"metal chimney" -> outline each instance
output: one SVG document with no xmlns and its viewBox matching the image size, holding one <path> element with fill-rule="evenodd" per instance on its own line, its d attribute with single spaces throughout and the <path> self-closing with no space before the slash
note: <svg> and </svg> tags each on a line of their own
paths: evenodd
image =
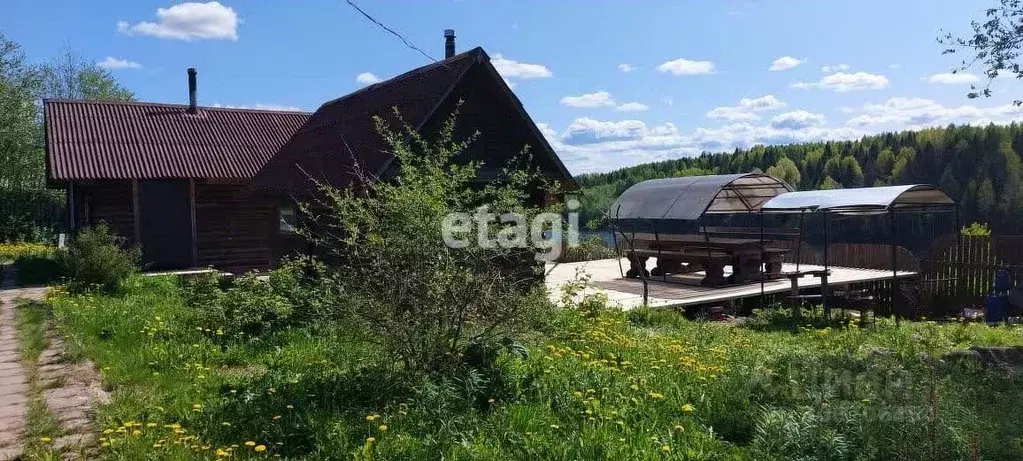
<svg viewBox="0 0 1023 461">
<path fill-rule="evenodd" d="M 195 68 L 188 68 L 187 72 L 188 74 L 189 105 L 186 113 L 193 114 L 197 113 L 197 86 L 196 77 L 197 73 Z"/>
<path fill-rule="evenodd" d="M 452 29 L 444 29 L 445 45 L 445 58 L 452 58 L 455 54 L 455 31 Z"/>
</svg>

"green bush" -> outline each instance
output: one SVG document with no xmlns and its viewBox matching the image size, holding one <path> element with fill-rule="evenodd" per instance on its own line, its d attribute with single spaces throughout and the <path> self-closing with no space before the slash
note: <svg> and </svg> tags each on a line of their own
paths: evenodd
<svg viewBox="0 0 1023 461">
<path fill-rule="evenodd" d="M 615 250 L 607 246 L 603 240 L 598 236 L 592 236 L 579 243 L 579 245 L 568 247 L 559 262 L 567 263 L 615 258 L 617 254 Z"/>
<path fill-rule="evenodd" d="M 263 277 L 255 272 L 236 279 L 225 279 L 214 273 L 205 274 L 188 279 L 183 285 L 182 291 L 186 304 L 194 308 L 197 317 L 196 326 L 222 337 L 234 338 L 266 335 L 300 323 L 312 323 L 321 317 L 322 302 L 329 297 L 325 291 L 326 285 L 320 281 L 323 265 L 311 257 L 285 261 L 282 266 Z"/>
<path fill-rule="evenodd" d="M 138 265 L 141 255 L 140 249 L 134 246 L 126 248 L 124 239 L 113 234 L 103 222 L 94 227 L 81 230 L 65 251 L 58 252 L 58 260 L 68 281 L 68 290 L 72 292 L 82 292 L 98 289 L 105 292 L 116 292 L 125 280 L 138 270 Z"/>
</svg>

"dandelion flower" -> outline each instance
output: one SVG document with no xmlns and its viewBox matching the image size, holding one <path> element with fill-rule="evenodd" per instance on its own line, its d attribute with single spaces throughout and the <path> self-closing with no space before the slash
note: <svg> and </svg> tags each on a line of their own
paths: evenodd
<svg viewBox="0 0 1023 461">
<path fill-rule="evenodd" d="M 695 409 L 693 405 L 686 403 L 681 408 L 682 411 L 688 414 L 692 413 Z"/>
<path fill-rule="evenodd" d="M 368 437 L 366 440 L 366 441 L 368 444 L 372 444 L 376 442 L 376 441 L 375 437 Z"/>
<path fill-rule="evenodd" d="M 40 442 L 44 443 L 48 443 L 47 444 L 52 442 L 52 438 L 48 437 L 41 437 L 40 440 Z"/>
<path fill-rule="evenodd" d="M 256 446 L 256 443 L 253 441 L 246 441 L 245 444 L 247 446 L 252 447 Z"/>
<path fill-rule="evenodd" d="M 666 453 L 670 452 L 671 449 L 669 445 L 662 445 L 660 449 L 661 452 Z"/>
<path fill-rule="evenodd" d="M 674 428 L 675 431 L 680 432 L 684 432 L 685 430 L 683 426 L 681 425 L 676 425 Z"/>
<path fill-rule="evenodd" d="M 379 431 L 381 432 L 385 432 L 388 430 L 388 426 L 386 425 L 380 425 L 378 428 Z"/>
<path fill-rule="evenodd" d="M 267 447 L 264 445 L 259 445 L 255 447 L 254 446 L 254 451 L 257 452 L 262 452 L 266 451 Z"/>
</svg>

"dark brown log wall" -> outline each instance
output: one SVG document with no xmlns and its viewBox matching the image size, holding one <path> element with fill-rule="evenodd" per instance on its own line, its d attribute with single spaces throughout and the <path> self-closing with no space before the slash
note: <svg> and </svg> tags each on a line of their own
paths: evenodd
<svg viewBox="0 0 1023 461">
<path fill-rule="evenodd" d="M 75 228 L 95 225 L 102 221 L 106 223 L 112 232 L 127 239 L 129 243 L 135 243 L 135 229 L 134 206 L 131 181 L 104 181 L 89 183 L 74 183 L 74 200 Z"/>
<path fill-rule="evenodd" d="M 205 184 L 200 180 L 195 185 L 195 205 L 197 262 L 198 266 L 212 266 L 226 270 L 268 269 L 271 262 L 271 230 L 276 221 L 276 207 L 271 203 L 248 194 L 244 189 L 245 185 L 229 184 Z"/>
</svg>

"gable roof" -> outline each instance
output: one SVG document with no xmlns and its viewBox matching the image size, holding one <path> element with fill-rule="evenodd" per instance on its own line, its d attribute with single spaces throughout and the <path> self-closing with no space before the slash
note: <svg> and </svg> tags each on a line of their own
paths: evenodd
<svg viewBox="0 0 1023 461">
<path fill-rule="evenodd" d="M 50 181 L 105 179 L 202 178 L 248 179 L 255 175 L 310 117 L 310 113 L 202 107 L 194 114 L 186 113 L 187 105 L 146 103 L 63 100 L 45 100 L 44 107 L 47 176 Z"/>
<path fill-rule="evenodd" d="M 466 74 L 476 66 L 485 66 L 510 103 L 527 123 L 539 141 L 534 151 L 552 158 L 566 182 L 574 184 L 572 177 L 510 89 L 490 63 L 490 58 L 482 48 L 478 47 L 447 59 L 421 67 L 323 104 L 272 160 L 265 165 L 252 182 L 253 187 L 307 192 L 313 186 L 312 180 L 328 183 L 336 187 L 348 187 L 358 180 L 356 162 L 362 171 L 379 176 L 385 173 L 394 158 L 388 146 L 376 129 L 373 118 L 378 115 L 396 129 L 400 123 L 394 115 L 395 108 L 405 123 L 417 130 L 422 129 L 432 118 Z"/>
</svg>

